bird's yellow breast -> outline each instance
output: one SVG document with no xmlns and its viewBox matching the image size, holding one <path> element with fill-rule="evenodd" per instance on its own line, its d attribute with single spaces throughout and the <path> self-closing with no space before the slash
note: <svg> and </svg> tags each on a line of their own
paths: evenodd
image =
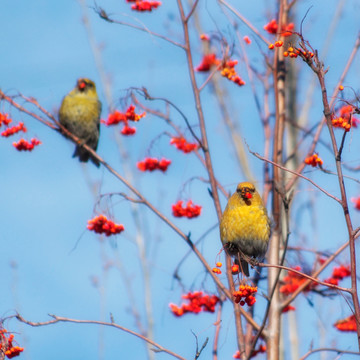
<svg viewBox="0 0 360 360">
<path fill-rule="evenodd" d="M 236 191 L 230 198 L 223 214 L 220 224 L 220 230 L 221 240 L 224 244 L 228 242 L 237 242 L 241 240 L 257 240 L 268 241 L 270 234 L 270 227 L 269 220 L 266 209 L 263 205 L 260 195 L 256 192 L 254 193 L 252 198 L 248 200 L 244 200 Z"/>
</svg>

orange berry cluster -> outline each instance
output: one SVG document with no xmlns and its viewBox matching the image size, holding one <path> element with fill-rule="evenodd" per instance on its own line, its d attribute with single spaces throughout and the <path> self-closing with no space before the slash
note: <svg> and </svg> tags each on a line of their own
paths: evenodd
<svg viewBox="0 0 360 360">
<path fill-rule="evenodd" d="M 350 131 L 351 125 L 349 122 L 349 121 L 342 117 L 340 117 L 332 119 L 332 123 L 333 127 L 339 128 L 343 128 L 345 131 L 346 132 Z"/>
<path fill-rule="evenodd" d="M 271 50 L 272 50 L 276 47 L 281 47 L 283 45 L 283 41 L 277 41 L 273 44 L 274 43 L 269 44 L 268 48 Z"/>
<path fill-rule="evenodd" d="M 212 269 L 212 272 L 216 274 L 220 274 L 222 273 L 220 269 L 222 267 L 222 263 L 221 262 L 217 262 L 216 265 L 217 266 Z M 239 270 L 239 265 L 235 264 L 233 264 L 231 268 L 232 273 L 234 274 L 238 274 Z"/>
<path fill-rule="evenodd" d="M 272 19 L 269 23 L 264 26 L 264 30 L 271 34 L 277 34 L 279 29 L 278 30 L 279 27 L 277 21 L 274 19 Z M 288 23 L 290 24 L 285 24 L 281 29 L 280 34 L 285 37 L 291 36 L 293 32 L 294 28 L 294 24 L 292 23 Z"/>
<path fill-rule="evenodd" d="M 351 200 L 354 204 L 355 208 L 358 210 L 360 210 L 360 197 L 356 197 L 358 198 L 351 198 Z"/>
<path fill-rule="evenodd" d="M 195 71 L 202 72 L 208 72 L 211 68 L 216 66 L 218 70 L 220 70 L 222 76 L 227 78 L 238 85 L 241 86 L 245 85 L 245 82 L 239 77 L 234 68 L 238 61 L 236 60 L 230 60 L 224 61 L 217 59 L 215 53 L 204 55 L 202 61 L 199 66 L 195 67 Z"/>
<path fill-rule="evenodd" d="M 9 127 L 1 133 L 1 136 L 6 137 L 8 137 L 21 131 L 25 132 L 27 131 L 26 127 L 25 127 L 23 122 L 20 122 L 19 124 L 15 126 Z"/>
<path fill-rule="evenodd" d="M 1 128 L 2 124 L 6 125 L 6 126 L 10 124 L 12 121 L 12 119 L 8 116 L 10 115 L 6 114 L 0 113 L 0 126 Z"/>
<path fill-rule="evenodd" d="M 284 286 L 283 284 L 280 288 L 280 292 L 284 294 L 285 295 L 289 295 L 296 291 L 300 286 L 302 284 L 307 280 L 306 278 L 294 272 L 290 271 L 289 271 L 287 275 L 283 278 Z M 306 287 L 304 291 L 309 291 L 317 286 L 317 283 L 313 282 L 308 286 Z M 297 266 L 293 269 L 301 272 L 301 267 Z"/>
<path fill-rule="evenodd" d="M 338 267 L 334 267 L 331 277 L 325 280 L 323 281 L 325 282 L 334 285 L 338 285 L 340 280 L 341 280 L 351 275 L 350 266 L 348 266 L 342 265 Z"/>
<path fill-rule="evenodd" d="M 26 139 L 21 139 L 17 142 L 13 142 L 13 146 L 19 151 L 32 151 L 34 148 L 36 146 L 42 143 L 38 140 L 39 139 L 32 138 L 29 143 Z"/>
<path fill-rule="evenodd" d="M 145 158 L 144 160 L 137 163 L 137 166 L 139 170 L 144 171 L 149 171 L 151 172 L 155 170 L 160 170 L 163 172 L 165 172 L 170 164 L 171 164 L 171 161 L 164 158 L 160 160 L 159 160 L 155 158 Z"/>
<path fill-rule="evenodd" d="M 103 215 L 100 215 L 88 221 L 87 229 L 96 233 L 102 234 L 103 232 L 107 236 L 118 234 L 124 231 L 124 226 L 120 224 L 116 224 L 112 221 L 107 219 L 107 217 Z"/>
<path fill-rule="evenodd" d="M 212 272 L 216 274 L 220 274 L 222 273 L 220 269 L 222 265 L 222 263 L 221 262 L 217 262 L 216 265 L 217 266 L 212 269 Z"/>
<path fill-rule="evenodd" d="M 209 295 L 205 294 L 201 291 L 196 291 L 194 292 L 182 295 L 182 298 L 188 300 L 188 303 L 183 303 L 180 307 L 174 304 L 169 304 L 170 309 L 174 315 L 179 317 L 187 313 L 193 313 L 197 314 L 203 311 L 206 312 L 214 312 L 216 304 L 221 300 L 215 295 Z"/>
<path fill-rule="evenodd" d="M 125 113 L 119 112 L 121 111 L 116 110 L 108 115 L 108 119 L 106 121 L 102 120 L 101 122 L 108 126 L 116 125 L 123 122 L 124 126 L 121 132 L 122 134 L 128 136 L 128 135 L 132 135 L 136 133 L 136 128 L 128 126 L 128 122 L 131 121 L 136 122 L 138 121 L 145 116 L 146 116 L 146 112 L 144 112 L 140 114 L 136 114 L 135 111 L 135 107 L 134 105 L 130 105 L 126 111 Z"/>
<path fill-rule="evenodd" d="M 248 306 L 252 306 L 255 304 L 256 300 L 253 294 L 257 292 L 257 287 L 252 287 L 248 285 L 240 285 L 238 291 L 234 291 L 233 294 L 236 303 L 240 303 L 241 307 L 245 305 L 245 302 Z"/>
<path fill-rule="evenodd" d="M 304 159 L 305 164 L 310 165 L 313 167 L 320 166 L 323 164 L 323 161 L 320 157 L 319 158 L 317 154 L 314 154 Z"/>
<path fill-rule="evenodd" d="M 142 12 L 147 11 L 151 12 L 154 8 L 155 9 L 162 4 L 158 1 L 138 0 L 127 0 L 127 2 L 136 3 L 131 6 L 131 9 L 137 11 Z"/>
<path fill-rule="evenodd" d="M 19 356 L 21 352 L 23 352 L 24 348 L 17 346 L 13 346 L 13 342 L 14 336 L 15 335 L 11 334 L 7 337 L 6 336 L 7 332 L 5 329 L 1 329 L 0 332 L 0 352 L 4 353 L 7 358 L 10 359 L 14 357 Z"/>
<path fill-rule="evenodd" d="M 358 119 L 352 116 L 353 112 L 353 107 L 350 105 L 344 105 L 346 106 L 342 106 L 339 110 L 339 116 L 333 119 L 332 120 L 332 124 L 333 126 L 338 128 L 342 128 L 347 132 L 349 131 L 351 127 L 352 127 L 356 128 L 359 121 Z"/>
<path fill-rule="evenodd" d="M 300 55 L 304 60 L 311 59 L 313 56 L 314 58 L 314 53 L 297 48 L 293 48 L 291 45 L 290 48 L 289 46 L 286 52 L 285 50 L 283 54 L 284 56 L 285 57 L 296 58 Z"/>
<path fill-rule="evenodd" d="M 201 213 L 202 207 L 198 205 L 193 205 L 192 200 L 190 200 L 187 202 L 185 207 L 183 207 L 183 201 L 179 200 L 177 203 L 172 205 L 172 213 L 174 217 L 182 217 L 193 218 L 198 217 Z"/>
<path fill-rule="evenodd" d="M 222 66 L 221 75 L 226 78 L 240 86 L 246 85 L 245 84 L 245 82 L 239 77 L 234 68 L 238 63 L 238 61 L 236 60 L 227 60 Z"/>
<path fill-rule="evenodd" d="M 344 319 L 337 321 L 334 325 L 339 331 L 350 332 L 356 332 L 357 330 L 357 326 L 355 316 L 356 315 L 352 315 Z"/>
<path fill-rule="evenodd" d="M 181 137 L 172 137 L 170 141 L 170 144 L 173 144 L 179 150 L 184 152 L 185 153 L 189 153 L 199 148 L 198 144 L 194 143 L 188 143 L 185 138 Z"/>
</svg>

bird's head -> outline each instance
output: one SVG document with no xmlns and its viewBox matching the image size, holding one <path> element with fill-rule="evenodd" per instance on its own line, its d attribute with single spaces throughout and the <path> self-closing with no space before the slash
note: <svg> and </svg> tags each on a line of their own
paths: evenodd
<svg viewBox="0 0 360 360">
<path fill-rule="evenodd" d="M 245 201 L 248 200 L 252 199 L 256 190 L 254 185 L 252 183 L 248 182 L 243 182 L 238 184 L 236 191 Z"/>
<path fill-rule="evenodd" d="M 248 182 L 243 182 L 238 184 L 236 191 L 236 196 L 238 200 L 239 201 L 244 204 L 248 205 L 255 204 L 261 204 L 262 202 L 261 198 L 255 187 L 252 183 Z"/>
<path fill-rule="evenodd" d="M 76 88 L 79 92 L 84 93 L 96 93 L 96 88 L 95 84 L 92 80 L 85 78 L 81 78 L 77 80 Z"/>
</svg>

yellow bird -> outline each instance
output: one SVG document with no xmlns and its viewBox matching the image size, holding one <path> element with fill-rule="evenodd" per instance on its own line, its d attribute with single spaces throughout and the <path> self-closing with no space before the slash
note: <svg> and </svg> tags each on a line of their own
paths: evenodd
<svg viewBox="0 0 360 360">
<path fill-rule="evenodd" d="M 95 83 L 89 79 L 85 78 L 79 78 L 75 87 L 75 88 L 66 95 L 63 100 L 59 112 L 59 122 L 68 130 L 75 135 L 85 144 L 94 150 L 96 150 L 98 145 L 100 125 L 101 103 L 98 98 Z M 97 166 L 101 165 L 83 146 L 76 146 L 76 147 L 73 157 L 78 156 L 81 162 L 86 162 L 90 159 Z"/>
<path fill-rule="evenodd" d="M 257 258 L 261 261 L 264 257 L 267 250 L 270 234 L 270 223 L 266 209 L 259 194 L 252 183 L 248 182 L 243 182 L 238 184 L 236 191 L 229 199 L 220 223 L 220 236 L 225 250 L 228 254 L 236 257 L 236 263 L 240 259 L 241 271 L 247 276 L 249 276 L 249 269 L 247 261 L 241 258 L 241 254 L 239 250 L 247 256 Z"/>
</svg>

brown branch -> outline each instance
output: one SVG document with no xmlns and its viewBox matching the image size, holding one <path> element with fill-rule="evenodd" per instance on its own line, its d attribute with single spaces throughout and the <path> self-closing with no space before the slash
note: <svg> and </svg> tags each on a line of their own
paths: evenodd
<svg viewBox="0 0 360 360">
<path fill-rule="evenodd" d="M 55 118 L 39 105 L 36 99 L 32 98 L 28 98 L 24 96 L 22 94 L 16 95 L 22 98 L 28 102 L 36 106 L 44 113 L 46 113 L 57 126 L 56 126 L 51 122 L 48 121 L 44 119 L 40 116 L 30 111 L 23 107 L 19 104 L 14 101 L 12 96 L 7 96 L 0 88 L 0 100 L 4 100 L 11 104 L 13 107 L 35 118 L 40 122 L 49 127 L 57 131 L 59 131 L 59 127 L 61 126 L 56 120 Z"/>
<path fill-rule="evenodd" d="M 360 307 L 357 288 L 356 267 L 356 254 L 354 233 L 351 218 L 349 213 L 348 204 L 341 162 L 341 152 L 338 148 L 332 124 L 331 109 L 328 101 L 325 83 L 325 77 L 326 71 L 323 64 L 319 59 L 316 50 L 313 62 L 307 62 L 308 66 L 313 70 L 317 77 L 321 88 L 324 113 L 331 140 L 338 177 L 339 186 L 341 195 L 341 203 L 348 232 L 350 249 L 351 284 L 351 294 L 354 308 L 355 316 L 359 324 L 360 321 Z M 301 41 L 300 46 L 305 49 L 312 46 L 300 35 Z M 358 346 L 360 350 L 360 326 L 357 326 L 357 332 Z M 357 41 L 357 47 L 360 47 L 360 32 Z"/>
<path fill-rule="evenodd" d="M 113 322 L 109 323 L 110 322 L 105 322 L 93 320 L 83 320 L 67 318 L 49 314 L 54 319 L 44 322 L 32 322 L 25 319 L 18 313 L 15 318 L 21 322 L 34 327 L 44 326 L 54 324 L 60 322 L 67 322 L 81 324 L 93 324 L 106 326 L 113 327 L 128 333 L 135 336 L 156 347 L 153 351 L 160 352 L 164 352 L 178 359 L 182 360 L 186 360 L 186 359 L 155 342 L 144 336 L 131 330 L 124 327 Z"/>
<path fill-rule="evenodd" d="M 199 90 L 196 81 L 192 56 L 191 50 L 189 29 L 182 3 L 182 0 L 177 0 L 178 7 L 183 28 L 183 32 L 188 69 L 197 112 L 201 135 L 202 144 L 204 153 L 206 167 L 210 181 L 213 200 L 218 220 L 220 221 L 222 214 L 216 180 L 210 154 L 205 122 Z M 247 312 L 242 309 L 241 308 L 239 313 L 237 310 L 241 306 L 234 306 L 235 314 L 235 321 L 237 333 L 239 336 L 242 332 L 240 318 L 240 311 L 248 321 L 250 318 L 252 323 L 256 323 L 253 319 Z M 231 272 L 231 262 L 229 256 L 226 255 L 226 269 L 227 277 L 231 293 L 234 288 L 234 284 Z M 257 323 L 255 327 L 258 327 Z"/>
<path fill-rule="evenodd" d="M 347 62 L 344 69 L 334 90 L 331 97 L 331 101 L 328 107 L 332 108 L 337 98 L 339 91 L 339 86 L 343 83 L 346 76 L 355 58 L 355 56 L 360 46 L 360 34 L 357 38 L 354 46 Z M 312 143 L 309 149 L 308 156 L 312 155 L 315 149 L 316 145 L 318 141 L 323 127 L 326 121 L 325 117 L 323 117 L 319 124 L 315 135 Z M 297 179 L 295 175 L 294 177 L 290 179 L 286 185 L 286 191 L 289 191 L 292 187 Z M 301 163 L 296 171 L 297 173 L 301 173 L 305 166 L 305 164 Z"/>
</svg>

